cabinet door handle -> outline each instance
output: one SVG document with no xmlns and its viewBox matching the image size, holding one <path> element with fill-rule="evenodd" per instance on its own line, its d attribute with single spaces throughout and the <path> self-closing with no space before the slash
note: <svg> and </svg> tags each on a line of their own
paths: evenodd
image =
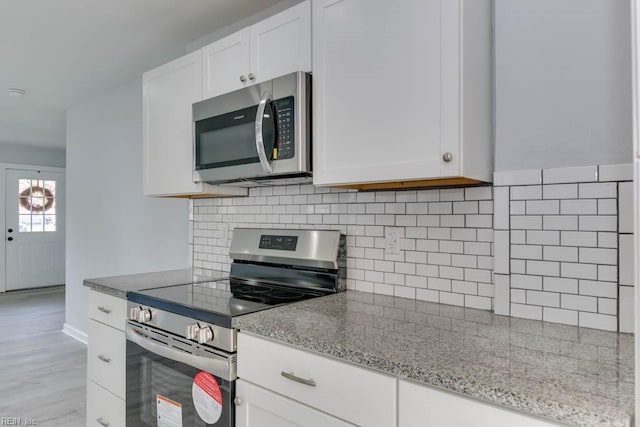
<svg viewBox="0 0 640 427">
<path fill-rule="evenodd" d="M 110 423 L 101 417 L 100 417 L 96 419 L 97 423 L 104 427 L 108 427 L 110 424 Z"/>
<path fill-rule="evenodd" d="M 247 80 L 245 76 L 243 75 L 240 76 L 240 81 L 243 83 L 245 83 Z"/>
<path fill-rule="evenodd" d="M 111 313 L 111 309 L 107 308 L 103 306 L 97 306 L 98 310 L 106 314 L 107 314 Z"/>
<path fill-rule="evenodd" d="M 98 359 L 106 363 L 110 363 L 111 361 L 111 359 L 101 354 L 97 356 Z"/>
<path fill-rule="evenodd" d="M 312 379 L 307 379 L 299 377 L 293 374 L 293 372 L 289 373 L 284 371 L 281 371 L 281 375 L 289 380 L 313 387 L 316 387 L 316 382 Z"/>
<path fill-rule="evenodd" d="M 248 75 L 249 79 L 253 81 L 254 79 L 255 81 L 256 77 L 253 73 L 249 73 Z"/>
</svg>

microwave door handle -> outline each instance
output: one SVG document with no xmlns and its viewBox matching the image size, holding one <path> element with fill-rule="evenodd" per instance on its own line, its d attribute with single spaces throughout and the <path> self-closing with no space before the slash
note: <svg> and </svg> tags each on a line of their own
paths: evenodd
<svg viewBox="0 0 640 427">
<path fill-rule="evenodd" d="M 272 98 L 271 92 L 265 91 L 258 105 L 255 124 L 256 146 L 257 153 L 261 164 L 265 173 L 270 175 L 272 172 L 272 167 L 268 159 L 264 148 L 263 131 L 263 126 L 264 114 L 267 102 L 269 102 Z"/>
</svg>

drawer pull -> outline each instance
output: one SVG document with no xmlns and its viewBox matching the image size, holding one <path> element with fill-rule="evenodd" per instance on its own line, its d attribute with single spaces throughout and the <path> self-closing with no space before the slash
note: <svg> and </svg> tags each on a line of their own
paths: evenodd
<svg viewBox="0 0 640 427">
<path fill-rule="evenodd" d="M 98 359 L 106 363 L 110 363 L 111 361 L 111 359 L 101 354 L 97 356 Z"/>
<path fill-rule="evenodd" d="M 104 427 L 108 427 L 110 424 L 110 423 L 101 417 L 100 417 L 96 419 L 97 423 Z"/>
<path fill-rule="evenodd" d="M 308 379 L 302 378 L 297 376 L 292 373 L 284 372 L 286 371 L 281 371 L 281 375 L 286 378 L 293 381 L 306 385 L 313 387 L 316 387 L 316 382 L 312 379 Z"/>
<path fill-rule="evenodd" d="M 111 309 L 107 308 L 103 306 L 97 306 L 98 310 L 106 314 L 110 314 L 111 313 Z"/>
</svg>

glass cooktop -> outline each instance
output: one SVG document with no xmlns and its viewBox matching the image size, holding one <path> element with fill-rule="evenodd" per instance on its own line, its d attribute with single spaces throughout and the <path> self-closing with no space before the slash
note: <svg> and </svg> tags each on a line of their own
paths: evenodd
<svg viewBox="0 0 640 427">
<path fill-rule="evenodd" d="M 145 290 L 128 293 L 128 300 L 159 309 L 172 312 L 222 326 L 231 327 L 231 318 L 259 311 L 281 305 L 321 296 L 325 294 L 311 290 L 286 287 L 263 283 L 250 283 L 235 279 L 225 279 L 223 280 L 172 286 Z"/>
</svg>

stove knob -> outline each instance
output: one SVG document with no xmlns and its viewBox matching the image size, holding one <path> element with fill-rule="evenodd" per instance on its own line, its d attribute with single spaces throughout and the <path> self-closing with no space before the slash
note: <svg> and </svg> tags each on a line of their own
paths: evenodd
<svg viewBox="0 0 640 427">
<path fill-rule="evenodd" d="M 200 344 L 204 344 L 209 342 L 213 340 L 214 336 L 214 334 L 211 328 L 209 327 L 203 327 L 205 328 L 200 328 L 197 333 L 197 339 Z"/>
<path fill-rule="evenodd" d="M 141 307 L 132 307 L 131 309 L 130 307 L 129 319 L 137 321 L 138 319 L 138 317 Z"/>
<path fill-rule="evenodd" d="M 197 324 L 188 325 L 186 328 L 186 338 L 190 340 L 197 340 L 198 338 L 198 332 L 200 328 L 199 324 L 195 323 Z"/>
<path fill-rule="evenodd" d="M 152 317 L 152 314 L 150 309 L 146 309 L 140 308 L 138 314 L 137 319 L 139 323 L 145 323 L 150 321 Z"/>
</svg>

